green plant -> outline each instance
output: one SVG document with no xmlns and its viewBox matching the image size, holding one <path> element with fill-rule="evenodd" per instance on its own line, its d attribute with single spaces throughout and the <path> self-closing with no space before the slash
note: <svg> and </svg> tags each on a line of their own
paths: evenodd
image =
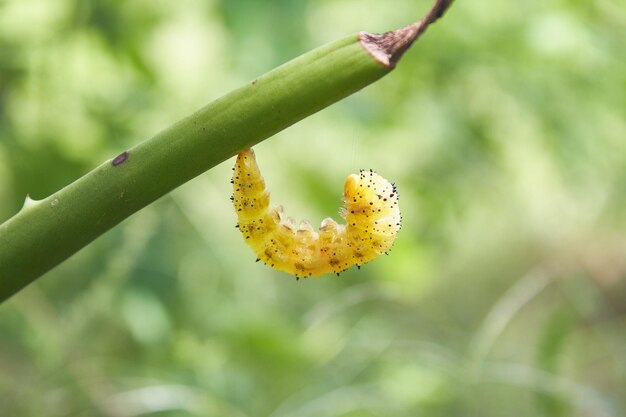
<svg viewBox="0 0 626 417">
<path fill-rule="evenodd" d="M 307 53 L 275 69 L 244 86 L 220 98 L 153 137 L 107 161 L 73 183 L 44 199 L 37 201 L 27 198 L 22 210 L 0 226 L 0 300 L 4 300 L 129 216 L 175 188 L 237 153 L 271 136 L 281 130 L 380 79 L 394 68 L 403 54 L 424 31 L 446 11 L 453 0 L 438 0 L 427 15 L 420 21 L 400 29 L 379 35 L 363 32 L 330 43 Z"/>
</svg>

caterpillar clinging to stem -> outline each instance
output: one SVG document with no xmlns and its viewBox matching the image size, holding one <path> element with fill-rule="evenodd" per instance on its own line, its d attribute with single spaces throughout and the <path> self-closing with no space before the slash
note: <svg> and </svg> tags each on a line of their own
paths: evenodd
<svg viewBox="0 0 626 417">
<path fill-rule="evenodd" d="M 347 177 L 344 188 L 344 205 L 339 214 L 346 220 L 346 224 L 339 224 L 330 218 L 323 219 L 318 233 L 306 220 L 297 227 L 292 219 L 284 216 L 282 207 L 269 208 L 270 198 L 252 150 L 248 149 L 238 154 L 232 179 L 233 187 L 232 199 L 238 219 L 238 227 L 249 245 L 260 260 L 274 268 L 294 275 L 298 278 L 318 276 L 329 273 L 339 273 L 354 265 L 358 267 L 389 251 L 400 228 L 401 222 L 396 186 L 371 170 L 362 170 L 357 174 L 352 174 Z"/>
</svg>

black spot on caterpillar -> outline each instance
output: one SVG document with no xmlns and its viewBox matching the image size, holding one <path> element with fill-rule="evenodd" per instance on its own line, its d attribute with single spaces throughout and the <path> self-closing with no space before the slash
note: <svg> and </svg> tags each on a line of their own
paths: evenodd
<svg viewBox="0 0 626 417">
<path fill-rule="evenodd" d="M 400 228 L 401 218 L 398 203 L 398 194 L 395 186 L 372 170 L 362 170 L 357 174 L 352 174 L 347 177 L 344 188 L 344 206 L 339 213 L 346 221 L 345 225 L 339 224 L 330 218 L 323 219 L 318 233 L 307 220 L 296 226 L 293 220 L 284 216 L 282 207 L 269 208 L 270 198 L 252 150 L 248 149 L 238 154 L 232 178 L 233 188 L 232 200 L 238 219 L 237 225 L 248 244 L 260 260 L 278 270 L 285 271 L 298 277 L 310 277 L 330 273 L 338 274 L 354 265 L 358 267 L 389 251 Z"/>
</svg>

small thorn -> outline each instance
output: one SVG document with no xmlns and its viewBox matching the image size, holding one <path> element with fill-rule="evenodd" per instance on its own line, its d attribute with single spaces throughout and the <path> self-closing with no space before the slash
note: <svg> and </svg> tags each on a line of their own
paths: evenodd
<svg viewBox="0 0 626 417">
<path fill-rule="evenodd" d="M 300 280 L 300 277 L 297 276 L 295 277 L 297 282 L 298 281 Z"/>
<path fill-rule="evenodd" d="M 29 194 L 27 194 L 24 201 L 23 208 L 31 207 L 36 205 L 39 201 L 32 199 Z"/>
<path fill-rule="evenodd" d="M 358 267 L 356 268 L 360 270 L 361 269 L 361 265 L 355 265 Z"/>
<path fill-rule="evenodd" d="M 260 260 L 260 258 L 256 258 L 255 262 L 259 262 Z"/>
</svg>

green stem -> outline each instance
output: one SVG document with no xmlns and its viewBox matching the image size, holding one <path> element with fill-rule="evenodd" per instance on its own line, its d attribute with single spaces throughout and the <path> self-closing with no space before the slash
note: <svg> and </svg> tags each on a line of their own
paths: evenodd
<svg viewBox="0 0 626 417">
<path fill-rule="evenodd" d="M 28 199 L 21 211 L 0 226 L 0 301 L 4 300 L 129 216 L 175 188 L 234 155 L 240 150 L 250 147 L 283 129 L 376 81 L 393 69 L 399 58 L 428 25 L 439 17 L 452 1 L 439 0 L 426 18 L 420 22 L 395 31 L 380 35 L 364 33 L 353 35 L 318 48 L 287 63 L 213 102 L 162 132 L 101 165 L 63 189 L 40 201 Z"/>
</svg>

